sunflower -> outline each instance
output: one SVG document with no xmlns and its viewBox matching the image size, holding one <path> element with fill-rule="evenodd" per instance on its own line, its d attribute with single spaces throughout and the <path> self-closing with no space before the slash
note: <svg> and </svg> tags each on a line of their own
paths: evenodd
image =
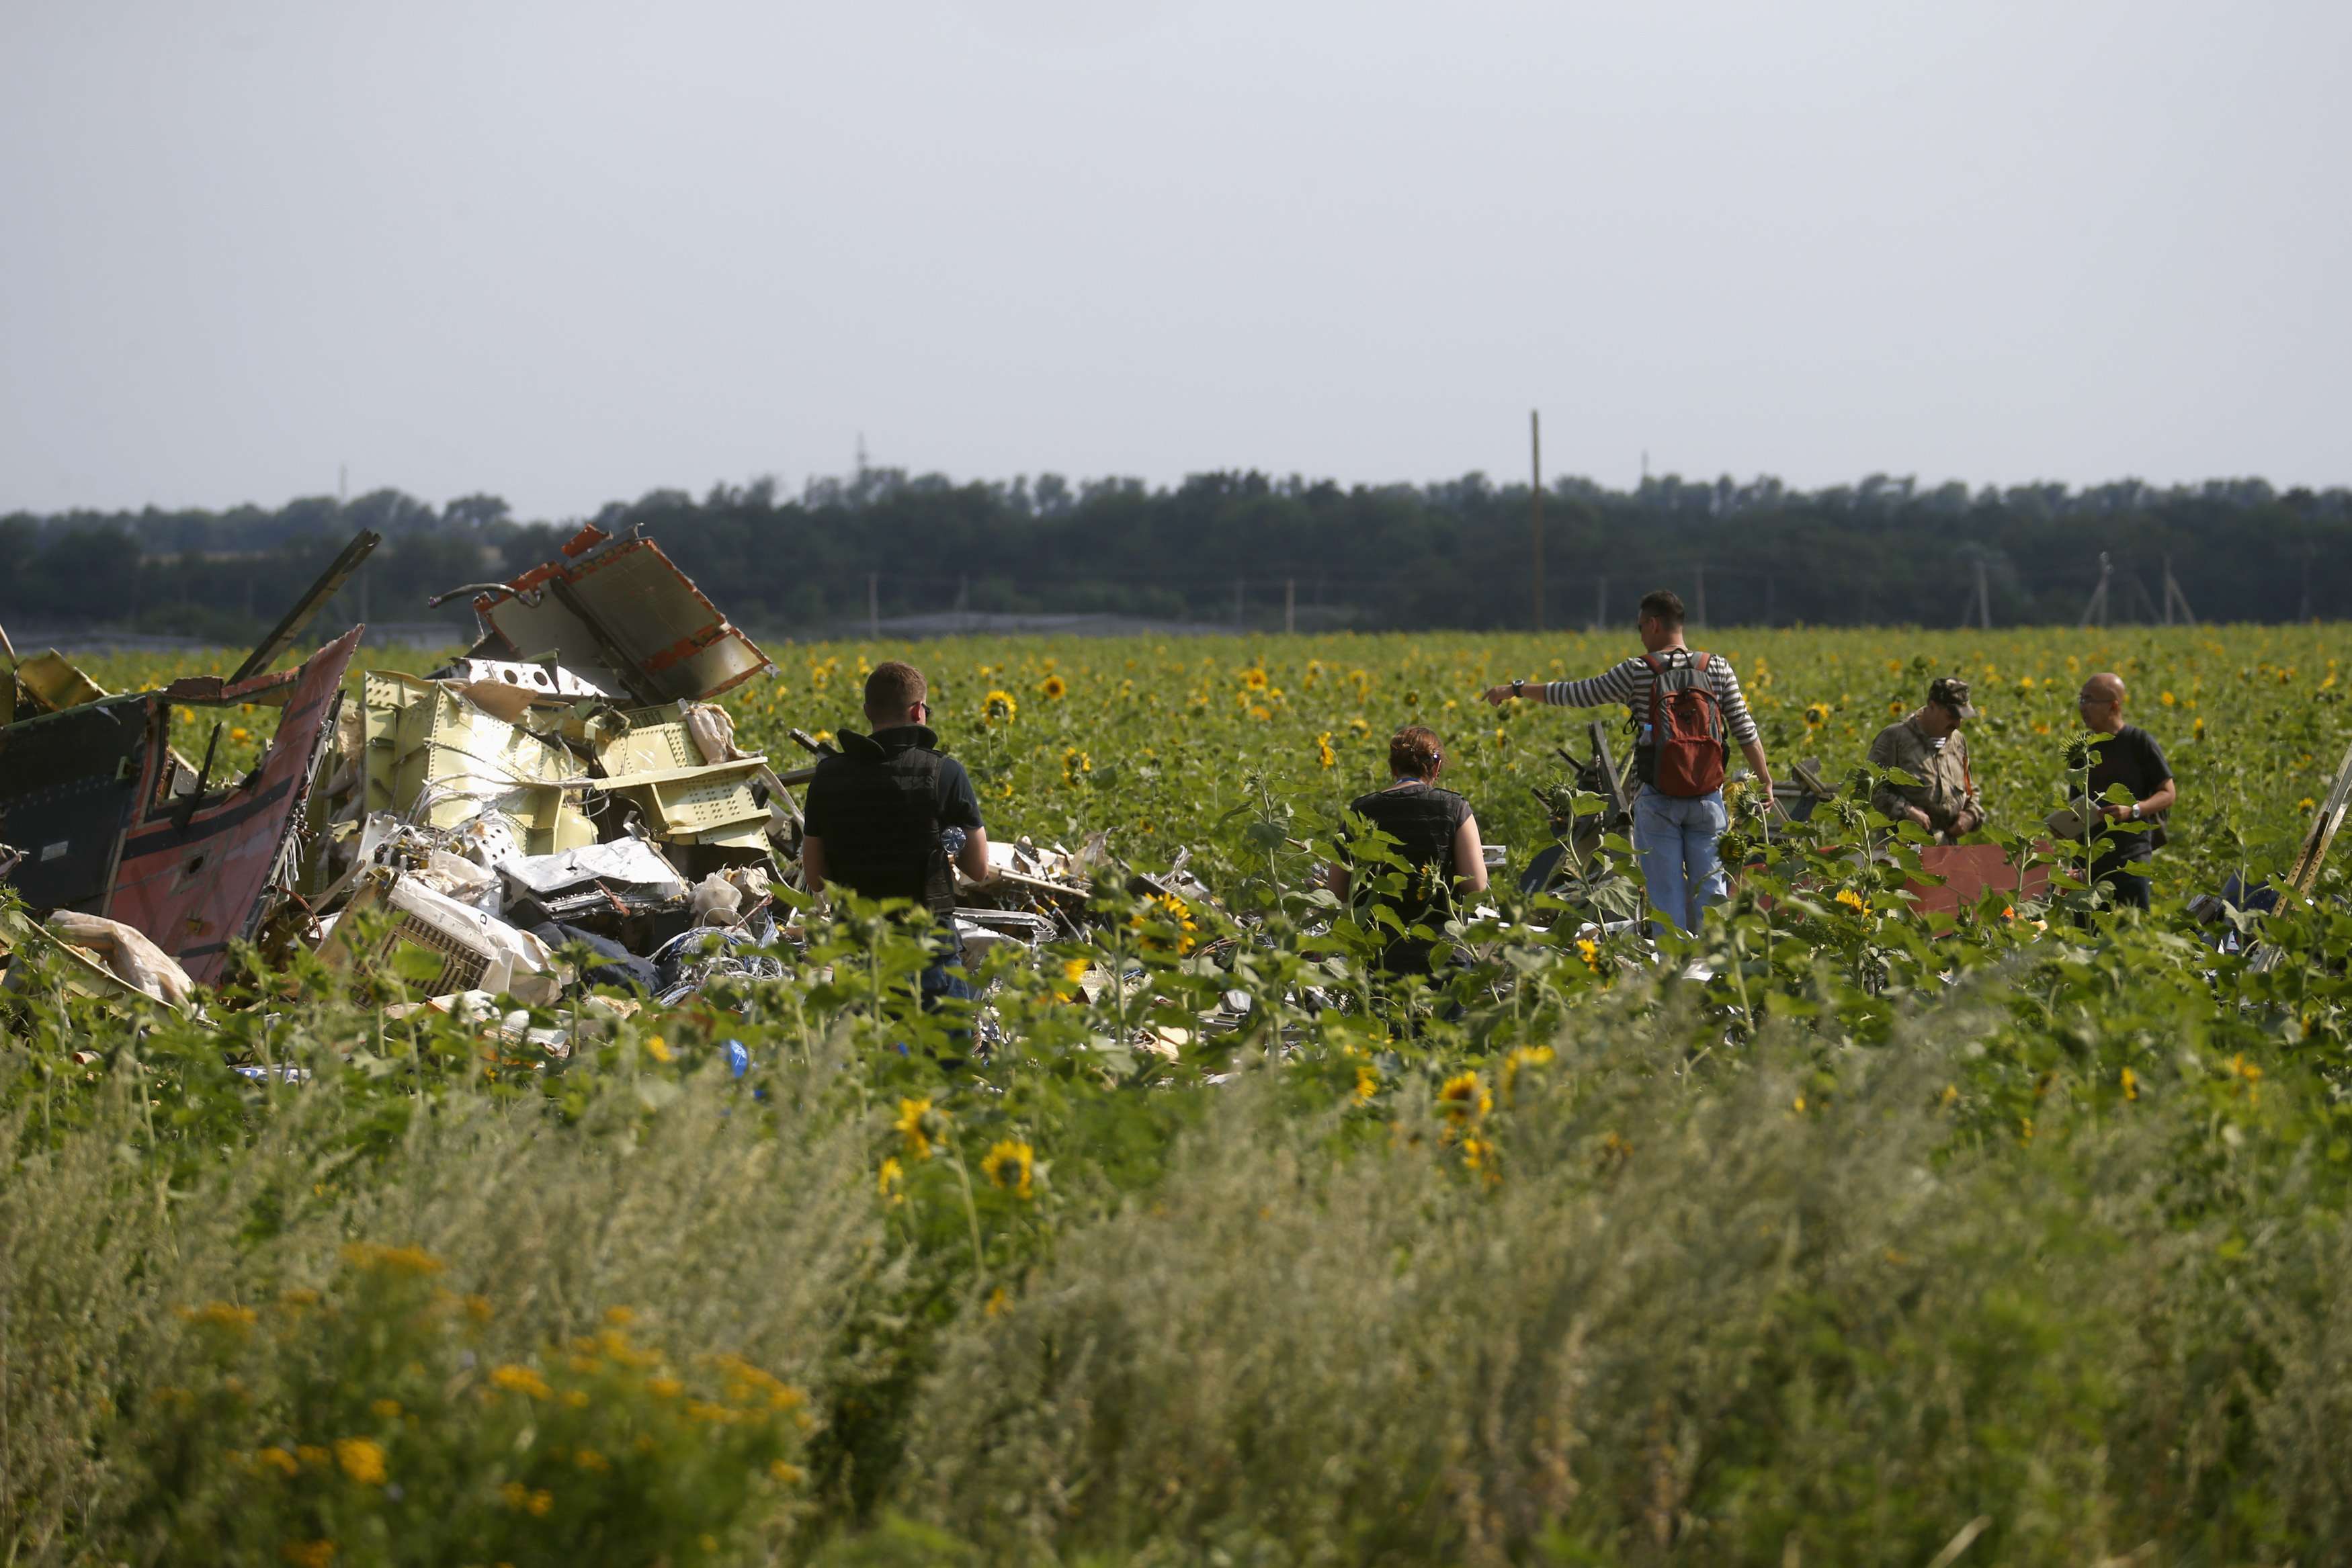
<svg viewBox="0 0 2352 1568">
<path fill-rule="evenodd" d="M 892 1125 L 903 1139 L 907 1152 L 912 1158 L 927 1160 L 931 1157 L 936 1141 L 943 1135 L 946 1115 L 934 1108 L 929 1099 L 926 1098 L 903 1098 L 898 1101 L 899 1114 Z"/>
<path fill-rule="evenodd" d="M 1067 694 L 1067 684 L 1058 673 L 1047 675 L 1038 688 L 1041 694 L 1049 700 L 1060 700 Z"/>
<path fill-rule="evenodd" d="M 1270 684 L 1267 674 L 1262 666 L 1253 666 L 1242 672 L 1243 687 L 1252 691 L 1265 691 Z"/>
<path fill-rule="evenodd" d="M 1318 765 L 1321 768 L 1329 769 L 1336 765 L 1336 757 L 1330 744 L 1332 737 L 1331 732 L 1319 733 L 1316 743 Z"/>
<path fill-rule="evenodd" d="M 1033 1197 L 1034 1148 L 1026 1143 L 1005 1139 L 992 1145 L 982 1161 L 982 1175 L 997 1186 L 1012 1188 L 1019 1198 L 1028 1199 Z"/>
<path fill-rule="evenodd" d="M 1484 1088 L 1476 1071 L 1465 1071 L 1445 1080 L 1438 1093 L 1442 1112 L 1448 1119 L 1457 1122 L 1483 1115 L 1492 1109 L 1492 1095 Z"/>
<path fill-rule="evenodd" d="M 1804 710 L 1804 721 L 1809 728 L 1817 728 L 1826 723 L 1830 716 L 1830 710 L 1827 705 L 1817 702 L 1808 705 Z"/>
<path fill-rule="evenodd" d="M 1011 723 L 1017 718 L 1018 705 L 1016 699 L 1009 693 L 1001 689 L 992 689 L 984 697 L 982 716 L 984 723 L 992 726 L 1001 723 Z"/>
</svg>

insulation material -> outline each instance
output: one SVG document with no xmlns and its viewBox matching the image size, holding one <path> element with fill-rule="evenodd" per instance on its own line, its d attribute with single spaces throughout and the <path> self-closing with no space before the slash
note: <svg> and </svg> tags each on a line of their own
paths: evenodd
<svg viewBox="0 0 2352 1568">
<path fill-rule="evenodd" d="M 769 666 L 766 657 L 648 538 L 614 538 L 589 526 L 564 547 L 562 557 L 512 580 L 503 593 L 484 593 L 473 601 L 483 628 L 516 655 L 552 652 L 555 661 L 609 691 L 625 692 L 642 704 L 714 697 Z"/>
<path fill-rule="evenodd" d="M 561 988 L 552 956 L 543 943 L 491 915 L 433 890 L 416 877 L 380 866 L 362 873 L 352 897 L 320 951 L 320 959 L 334 970 L 372 972 L 394 964 L 404 982 L 429 996 L 472 989 L 510 995 L 531 1004 L 553 1002 Z M 386 915 L 391 919 L 372 940 L 361 934 Z"/>
<path fill-rule="evenodd" d="M 61 910 L 49 916 L 45 925 L 68 944 L 89 954 L 116 977 L 137 992 L 178 1009 L 187 1007 L 194 984 L 185 970 L 141 932 L 121 922 L 74 911 Z"/>
<path fill-rule="evenodd" d="M 682 721 L 703 762 L 712 764 L 741 759 L 750 756 L 736 747 L 733 719 L 723 708 L 712 704 L 696 704 L 688 706 Z"/>
<path fill-rule="evenodd" d="M 252 938 L 294 883 L 300 847 L 298 831 L 308 794 L 323 767 L 342 677 L 360 639 L 356 627 L 312 655 L 291 684 L 271 676 L 261 680 L 289 687 L 279 726 L 261 764 L 240 786 L 201 802 L 191 797 L 157 798 L 172 691 L 152 694 L 142 813 L 123 838 L 116 875 L 103 912 L 144 932 L 201 984 L 218 979 L 232 941 Z M 222 701 L 236 701 L 243 687 L 223 686 Z"/>
<path fill-rule="evenodd" d="M 573 759 L 565 750 L 485 711 L 446 685 L 390 672 L 369 672 L 365 677 L 366 810 L 395 812 L 406 821 L 433 828 L 456 829 L 489 811 L 513 823 L 525 853 L 551 853 L 595 842 L 594 826 L 565 796 L 566 782 L 575 782 Z"/>
</svg>

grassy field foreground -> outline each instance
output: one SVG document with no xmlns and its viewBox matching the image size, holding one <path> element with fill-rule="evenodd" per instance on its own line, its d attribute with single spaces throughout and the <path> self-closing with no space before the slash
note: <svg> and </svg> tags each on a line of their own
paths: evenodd
<svg viewBox="0 0 2352 1568">
<path fill-rule="evenodd" d="M 1739 847 L 1754 869 L 1705 940 L 1706 981 L 1666 978 L 1628 949 L 1480 924 L 1445 994 L 1383 992 L 1361 973 L 1372 940 L 1309 888 L 1341 803 L 1372 780 L 1386 732 L 1414 715 L 1438 728 L 1491 837 L 1524 855 L 1578 715 L 1472 706 L 1488 680 L 1596 668 L 1613 643 L 1391 639 L 926 644 L 948 744 L 971 767 L 995 831 L 1067 840 L 1096 827 L 1139 865 L 1187 846 L 1223 908 L 1105 897 L 1097 938 L 992 974 L 1010 1050 L 945 1070 L 943 1025 L 907 999 L 916 945 L 866 911 L 832 926 L 792 978 L 624 1025 L 559 1067 L 528 1061 L 442 1019 L 386 1022 L 306 963 L 213 1003 L 217 1027 L 114 1014 L 37 988 L 0 1048 L 0 1541 L 26 1563 L 1790 1563 L 2334 1561 L 2352 1543 L 2352 1238 L 2344 881 L 2270 923 L 2286 960 L 2267 973 L 2210 949 L 2179 895 L 2283 864 L 2347 736 L 2331 629 L 2115 633 L 1732 633 L 1709 643 L 1738 659 L 1776 756 L 1816 755 L 1834 779 L 1934 673 L 1974 680 L 1996 834 L 2023 836 L 2061 779 L 2081 674 L 2122 669 L 2184 790 L 2152 918 L 1995 901 L 1930 927 L 1840 849 L 1869 826 L 1854 802 Z M 753 741 L 853 722 L 862 648 L 793 647 L 730 702 Z M 1197 1014 L 1236 988 L 1254 1003 L 1235 1033 L 1199 1034 Z M 1145 983 L 1085 1000 L 1087 967 L 1139 969 Z M 154 672 L 95 665 L 116 686 Z"/>
</svg>

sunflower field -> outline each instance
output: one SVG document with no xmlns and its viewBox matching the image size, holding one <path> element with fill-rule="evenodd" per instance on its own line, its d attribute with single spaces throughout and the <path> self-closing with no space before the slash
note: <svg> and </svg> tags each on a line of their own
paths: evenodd
<svg viewBox="0 0 2352 1568">
<path fill-rule="evenodd" d="M 790 731 L 856 727 L 863 674 L 888 656 L 925 670 L 941 744 L 970 768 L 992 836 L 1104 847 L 1138 871 L 1183 862 L 1211 899 L 1097 893 L 1092 937 L 996 956 L 977 976 L 994 1044 L 975 1053 L 966 1015 L 916 1005 L 922 944 L 855 900 L 819 922 L 787 975 L 639 1016 L 564 1061 L 528 1061 L 445 1015 L 387 1019 L 306 958 L 216 998 L 210 1023 L 30 988 L 0 1034 L 0 1543 L 21 1563 L 1610 1563 L 2332 1562 L 2352 1554 L 2352 914 L 2341 851 L 2307 901 L 2200 922 L 2189 897 L 2285 871 L 2352 736 L 2334 627 L 2055 631 L 1727 631 L 1691 641 L 1733 660 L 1778 774 L 1806 759 L 1840 791 L 1800 825 L 1735 804 L 1736 893 L 1691 943 L 1590 929 L 1516 884 L 1546 826 L 1592 714 L 1478 699 L 1491 684 L 1592 674 L 1633 650 L 1630 637 L 1364 637 L 767 645 L 778 669 L 726 697 L 744 744 L 795 764 Z M 2098 905 L 2059 862 L 2049 891 L 1922 917 L 1905 898 L 1917 849 L 1843 788 L 1874 736 L 1947 674 L 1972 683 L 1971 754 L 1997 841 L 2029 855 L 2065 785 L 2081 681 L 2110 669 L 2180 785 L 2148 915 Z M 1387 736 L 1424 723 L 1507 865 L 1437 979 L 1383 984 L 1364 962 L 1381 939 L 1320 886 L 1349 800 L 1384 782 Z M 235 662 L 177 656 L 84 661 L 113 690 Z M 228 715 L 226 768 L 250 763 L 268 729 Z"/>
</svg>

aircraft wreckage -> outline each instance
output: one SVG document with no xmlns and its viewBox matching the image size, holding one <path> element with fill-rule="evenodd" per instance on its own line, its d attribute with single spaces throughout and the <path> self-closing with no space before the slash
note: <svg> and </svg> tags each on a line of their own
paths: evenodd
<svg viewBox="0 0 2352 1568">
<path fill-rule="evenodd" d="M 801 819 L 794 797 L 816 759 L 783 772 L 737 745 L 730 716 L 712 699 L 773 666 L 651 539 L 587 527 L 551 560 L 507 582 L 469 585 L 434 601 L 470 593 L 479 635 L 467 652 L 426 676 L 352 669 L 363 628 L 353 627 L 289 672 L 267 673 L 377 542 L 361 534 L 231 676 L 187 678 L 146 693 L 110 694 L 54 652 L 10 661 L 0 692 L 0 877 L 21 907 L 0 911 L 0 940 L 16 986 L 38 956 L 75 990 L 190 1008 L 198 988 L 223 984 L 241 949 L 268 968 L 307 947 L 332 970 L 399 978 L 416 1007 L 507 1022 L 511 1034 L 525 1008 L 583 995 L 607 1016 L 688 1000 L 717 977 L 780 977 L 803 937 L 798 911 L 774 894 L 798 885 Z M 992 844 L 988 882 L 959 881 L 958 933 L 969 959 L 992 946 L 1078 936 L 1097 877 L 1113 869 L 1098 841 L 1078 854 L 1022 841 Z M 215 776 L 219 722 L 191 761 L 175 715 L 277 707 L 278 726 L 256 768 L 236 780 Z M 562 1030 L 525 1029 L 530 1040 L 559 1055 L 569 1045 Z M 1207 892 L 1178 873 L 1186 897 Z M 830 749 L 793 731 L 812 754 Z"/>
</svg>

